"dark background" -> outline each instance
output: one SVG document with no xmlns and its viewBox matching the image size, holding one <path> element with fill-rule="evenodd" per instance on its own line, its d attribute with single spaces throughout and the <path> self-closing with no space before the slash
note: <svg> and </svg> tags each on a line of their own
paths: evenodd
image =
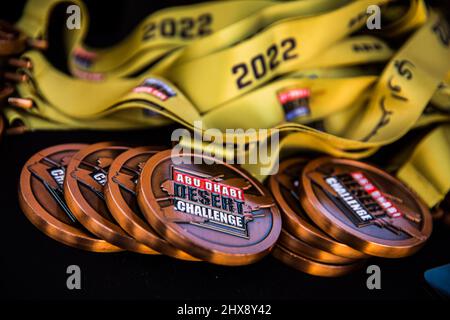
<svg viewBox="0 0 450 320">
<path fill-rule="evenodd" d="M 432 237 L 421 251 L 409 258 L 394 260 L 373 258 L 367 263 L 380 265 L 382 273 L 382 289 L 370 291 L 366 286 L 367 275 L 364 268 L 348 276 L 330 279 L 310 276 L 290 268 L 269 256 L 256 264 L 243 267 L 224 267 L 202 263 L 178 261 L 164 256 L 145 256 L 132 253 L 98 254 L 86 252 L 65 246 L 47 237 L 32 225 L 21 212 L 17 198 L 17 186 L 22 166 L 33 154 L 44 148 L 57 144 L 78 142 L 121 141 L 136 144 L 168 144 L 173 127 L 156 130 L 121 132 L 43 132 L 4 137 L 0 147 L 0 167 L 3 171 L 0 188 L 0 257 L 0 287 L 2 298 L 35 300 L 52 299 L 135 299 L 179 300 L 192 299 L 239 300 L 243 299 L 272 300 L 325 299 L 329 300 L 368 299 L 386 300 L 395 299 L 440 299 L 424 282 L 423 274 L 427 269 L 442 265 L 450 262 L 450 229 L 436 222 Z M 146 15 L 163 7 L 179 4 L 195 3 L 200 1 L 153 0 L 146 1 L 86 1 L 89 9 L 91 26 L 87 41 L 90 45 L 107 46 L 121 39 Z M 82 272 L 82 289 L 71 291 L 66 288 L 66 268 L 71 264 L 79 265 Z M 1 5 L 0 18 L 13 21 L 19 17 L 24 1 L 3 1 Z M 55 65 L 64 65 L 59 46 L 52 44 L 47 54 Z M 434 1 L 439 5 L 448 7 L 448 1 Z M 52 30 L 50 37 L 58 37 L 58 30 Z"/>
</svg>

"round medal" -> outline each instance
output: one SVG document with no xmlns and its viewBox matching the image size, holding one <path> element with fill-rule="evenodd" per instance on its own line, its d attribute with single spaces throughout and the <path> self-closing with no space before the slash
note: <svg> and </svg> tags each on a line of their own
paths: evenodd
<svg viewBox="0 0 450 320">
<path fill-rule="evenodd" d="M 118 156 L 112 163 L 108 173 L 108 179 L 105 191 L 105 196 L 106 202 L 111 213 L 120 226 L 138 241 L 159 252 L 173 257 L 185 260 L 199 260 L 176 248 L 156 233 L 154 229 L 146 222 L 137 203 L 136 192 L 136 185 L 142 169 L 145 163 L 155 154 L 160 150 L 150 147 L 140 147 L 126 151 Z"/>
<path fill-rule="evenodd" d="M 406 186 L 396 179 L 383 171 L 370 165 L 353 160 L 326 158 L 319 158 L 307 164 L 302 173 L 301 202 L 307 213 L 320 228 L 338 240 L 368 254 L 383 257 L 402 257 L 410 255 L 419 249 L 430 236 L 432 229 L 432 218 L 428 209 Z"/>
<path fill-rule="evenodd" d="M 105 202 L 104 193 L 104 187 L 107 181 L 107 174 L 112 161 L 119 155 L 130 148 L 112 143 L 97 143 L 82 149 L 74 155 L 67 167 L 67 174 L 64 185 L 64 193 L 67 204 L 78 220 L 90 231 L 99 237 L 121 248 L 139 253 L 156 254 L 155 251 L 140 243 L 126 233 L 116 222 L 111 215 Z"/>
<path fill-rule="evenodd" d="M 103 240 L 98 238 L 85 229 L 78 221 L 66 204 L 63 193 L 63 184 L 66 171 L 66 167 L 73 155 L 86 146 L 82 144 L 66 144 L 51 147 L 43 150 L 31 157 L 24 166 L 21 173 L 19 191 L 19 202 L 22 209 L 28 219 L 40 230 L 52 238 L 67 245 L 90 251 L 101 252 L 111 252 L 123 250 Z"/>
<path fill-rule="evenodd" d="M 225 265 L 242 265 L 252 263 L 260 259 L 270 251 L 278 238 L 281 228 L 281 220 L 279 212 L 272 198 L 266 190 L 246 172 L 236 167 L 206 156 L 195 154 L 172 155 L 171 149 L 154 155 L 144 166 L 138 185 L 138 202 L 148 222 L 173 245 L 194 256 L 213 263 Z"/>
<path fill-rule="evenodd" d="M 280 209 L 283 219 L 283 226 L 291 234 L 309 245 L 330 253 L 349 259 L 360 259 L 368 256 L 352 248 L 345 244 L 335 240 L 318 228 L 305 213 L 300 202 L 298 190 L 300 186 L 301 173 L 308 160 L 304 158 L 293 158 L 281 162 L 279 168 L 278 174 L 271 176 L 269 180 L 269 187 Z"/>
</svg>

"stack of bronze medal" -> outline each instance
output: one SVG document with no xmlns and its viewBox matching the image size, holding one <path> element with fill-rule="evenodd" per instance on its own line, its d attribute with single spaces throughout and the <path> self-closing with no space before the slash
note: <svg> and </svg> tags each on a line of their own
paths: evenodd
<svg viewBox="0 0 450 320">
<path fill-rule="evenodd" d="M 430 236 L 432 228 L 431 214 L 418 198 L 399 181 L 378 168 L 353 160 L 322 158 L 311 160 L 295 158 L 281 162 L 279 172 L 268 180 L 274 199 L 263 187 L 241 168 L 198 154 L 174 154 L 172 150 L 150 147 L 131 148 L 122 144 L 106 142 L 91 145 L 77 144 L 59 145 L 42 150 L 29 159 L 22 170 L 19 193 L 20 205 L 30 221 L 47 235 L 70 246 L 97 252 L 113 252 L 126 250 L 144 254 L 162 254 L 185 260 L 202 260 L 221 265 L 246 265 L 257 261 L 273 250 L 273 255 L 290 266 L 310 274 L 324 276 L 340 276 L 356 269 L 370 256 L 393 258 L 405 257 L 417 251 Z"/>
<path fill-rule="evenodd" d="M 367 164 L 352 160 L 325 158 L 310 160 L 303 158 L 293 158 L 281 162 L 278 174 L 270 177 L 269 186 L 282 213 L 283 227 L 280 238 L 273 253 L 276 258 L 297 269 L 310 274 L 329 277 L 344 275 L 360 267 L 364 260 L 370 256 L 397 258 L 408 256 L 417 251 L 430 236 L 432 229 L 432 220 L 429 210 L 408 188 L 395 178 L 377 168 Z"/>
<path fill-rule="evenodd" d="M 243 170 L 216 160 L 214 164 L 210 165 L 212 159 L 201 155 L 185 154 L 174 155 L 171 150 L 151 147 L 132 148 L 116 143 L 98 143 L 93 145 L 71 144 L 55 146 L 41 151 L 30 158 L 23 168 L 20 180 L 19 196 L 21 208 L 32 223 L 47 235 L 67 245 L 95 252 L 113 252 L 126 250 L 144 254 L 163 254 L 183 260 L 203 260 L 222 265 L 242 265 L 255 262 L 268 254 L 276 242 L 281 230 L 281 216 L 273 199 L 263 187 Z"/>
</svg>

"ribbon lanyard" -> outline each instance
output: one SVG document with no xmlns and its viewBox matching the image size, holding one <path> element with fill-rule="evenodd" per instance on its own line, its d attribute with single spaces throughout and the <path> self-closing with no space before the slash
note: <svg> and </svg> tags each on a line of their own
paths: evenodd
<svg viewBox="0 0 450 320">
<path fill-rule="evenodd" d="M 228 128 L 277 128 L 282 135 L 280 146 L 272 154 L 270 167 L 281 157 L 303 150 L 311 150 L 351 158 L 365 158 L 383 146 L 397 140 L 414 127 L 449 121 L 450 99 L 450 45 L 448 26 L 436 13 L 427 11 L 423 1 L 411 0 L 408 7 L 389 6 L 389 0 L 332 1 L 328 0 L 305 0 L 295 2 L 257 1 L 226 1 L 166 9 L 149 16 L 122 42 L 108 50 L 88 48 L 82 43 L 88 27 L 87 10 L 81 2 L 70 1 L 80 7 L 83 18 L 80 30 L 66 30 L 66 48 L 69 53 L 69 68 L 75 76 L 91 80 L 72 78 L 53 68 L 38 51 L 28 51 L 21 57 L 30 61 L 34 68 L 18 70 L 30 78 L 16 87 L 19 95 L 33 103 L 27 110 L 7 106 L 4 112 L 9 123 L 21 122 L 31 129 L 73 129 L 78 128 L 123 129 L 165 125 L 170 120 L 195 130 L 194 121 L 203 120 L 204 129 L 217 128 L 224 131 Z M 48 1 L 43 5 L 34 0 L 28 2 L 22 18 L 17 25 L 28 37 L 45 37 L 50 13 L 61 1 Z M 352 35 L 366 25 L 366 10 L 369 5 L 381 5 L 387 20 L 393 22 L 376 33 Z M 427 170 L 426 179 L 437 191 L 429 198 L 424 195 L 429 205 L 434 205 L 450 187 L 434 180 L 426 165 L 420 164 L 420 170 Z M 419 185 L 413 177 L 414 171 L 408 163 L 398 176 L 412 185 Z M 389 46 L 390 38 L 412 34 L 396 52 Z M 243 165 L 254 175 L 261 179 L 260 165 Z M 185 145 L 202 149 L 207 146 L 189 141 L 181 141 Z M 217 146 L 212 146 L 217 154 L 229 152 Z M 414 187 L 420 194 L 428 192 L 426 187 Z M 318 121 L 321 125 L 319 131 L 315 125 Z"/>
<path fill-rule="evenodd" d="M 433 207 L 443 200 L 446 195 L 450 190 L 450 125 L 446 124 L 437 127 L 429 133 L 418 143 L 410 157 L 400 168 L 397 172 L 397 176 L 414 190 L 418 194 L 419 194 L 429 207 Z"/>
</svg>

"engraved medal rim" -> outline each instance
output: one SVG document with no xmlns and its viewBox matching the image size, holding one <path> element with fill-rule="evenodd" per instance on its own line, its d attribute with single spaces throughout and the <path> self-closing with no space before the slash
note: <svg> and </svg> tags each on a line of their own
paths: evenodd
<svg viewBox="0 0 450 320">
<path fill-rule="evenodd" d="M 124 250 L 100 238 L 96 238 L 73 226 L 67 224 L 56 218 L 43 207 L 40 204 L 32 189 L 31 184 L 32 175 L 28 169 L 28 166 L 39 161 L 44 157 L 67 150 L 79 150 L 87 146 L 88 144 L 74 143 L 62 144 L 49 147 L 39 151 L 29 158 L 22 168 L 19 185 L 19 204 L 27 219 L 37 228 L 42 232 L 53 239 L 69 246 L 84 250 L 96 252 L 118 252 Z"/>
<path fill-rule="evenodd" d="M 152 157 L 163 150 L 161 148 L 148 146 L 144 146 L 127 150 L 118 156 L 111 164 L 107 177 L 108 181 L 105 190 L 105 196 L 107 205 L 113 217 L 126 232 L 139 241 L 156 251 L 168 256 L 187 261 L 198 261 L 200 260 L 182 251 L 175 247 L 154 231 L 152 232 L 149 231 L 140 224 L 149 224 L 146 220 L 136 216 L 136 213 L 132 210 L 123 197 L 118 183 L 114 182 L 113 178 L 129 160 L 137 156 L 148 154 L 153 154 L 149 157 Z"/>
<path fill-rule="evenodd" d="M 279 173 L 270 177 L 269 180 L 269 188 L 273 195 L 280 209 L 280 211 L 284 219 L 283 222 L 284 227 L 293 235 L 299 238 L 310 245 L 318 248 L 335 255 L 351 259 L 358 259 L 367 258 L 367 255 L 353 248 L 330 237 L 318 227 L 312 225 L 297 214 L 289 205 L 282 194 L 280 185 L 277 180 L 277 176 L 294 165 L 303 165 L 304 168 L 309 161 L 307 158 L 291 158 L 282 161 L 279 166 Z M 298 182 L 302 182 L 300 178 Z"/>
<path fill-rule="evenodd" d="M 64 182 L 65 198 L 68 205 L 76 217 L 89 231 L 111 243 L 123 249 L 139 253 L 148 254 L 157 254 L 155 251 L 137 241 L 129 235 L 115 222 L 110 221 L 106 219 L 92 207 L 88 203 L 80 189 L 78 181 L 71 175 L 78 167 L 81 161 L 86 157 L 94 153 L 103 149 L 114 148 L 123 148 L 125 152 L 129 147 L 121 143 L 113 142 L 100 142 L 88 146 L 82 149 L 72 158 L 67 167 L 66 178 Z"/>
<path fill-rule="evenodd" d="M 428 209 L 421 200 L 403 183 L 386 172 L 372 165 L 358 161 L 349 159 L 325 157 L 321 157 L 309 162 L 302 172 L 301 181 L 301 202 L 307 213 L 318 226 L 335 238 L 351 246 L 356 249 L 373 256 L 398 258 L 408 256 L 420 249 L 428 239 L 432 231 L 432 219 Z M 424 220 L 421 232 L 427 237 L 422 242 L 414 239 L 396 240 L 385 240 L 367 235 L 347 225 L 340 221 L 323 206 L 313 190 L 312 184 L 311 180 L 307 177 L 307 173 L 313 171 L 322 165 L 327 163 L 345 165 L 350 166 L 371 172 L 386 179 L 402 188 L 411 198 L 415 200 L 422 216 Z"/>
</svg>

